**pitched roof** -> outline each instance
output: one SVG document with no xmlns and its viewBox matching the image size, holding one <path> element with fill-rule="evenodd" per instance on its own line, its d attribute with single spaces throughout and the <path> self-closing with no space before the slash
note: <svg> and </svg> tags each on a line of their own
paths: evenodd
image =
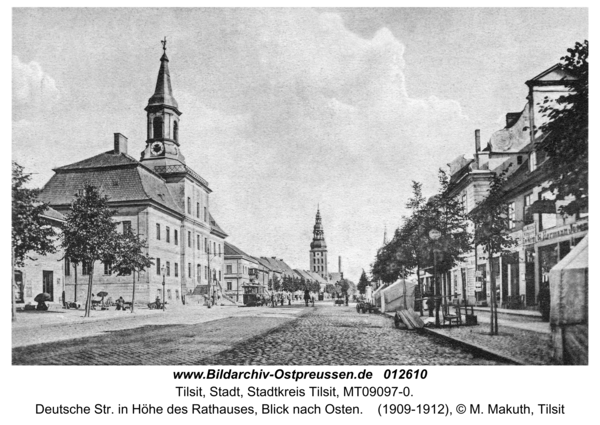
<svg viewBox="0 0 600 425">
<path fill-rule="evenodd" d="M 214 232 L 221 235 L 222 237 L 226 237 L 228 236 L 225 232 L 218 224 L 215 220 L 210 212 L 209 213 L 209 219 L 211 227 L 211 232 Z"/>
<path fill-rule="evenodd" d="M 65 216 L 61 213 L 57 211 L 50 207 L 47 207 L 41 215 L 41 216 L 52 220 L 64 222 L 65 220 Z"/>
<path fill-rule="evenodd" d="M 224 243 L 224 254 L 226 257 L 229 256 L 240 256 L 244 257 L 248 260 L 256 263 L 256 262 L 255 258 L 250 255 L 249 255 L 237 247 L 226 241 Z"/>
<path fill-rule="evenodd" d="M 298 269 L 294 269 L 295 272 L 300 276 L 306 280 L 313 281 L 314 279 L 306 271 Z"/>
<path fill-rule="evenodd" d="M 320 283 L 326 284 L 327 283 L 328 283 L 322 276 L 315 272 L 310 271 L 306 271 L 311 277 L 312 275 L 312 279 Z"/>
<path fill-rule="evenodd" d="M 44 187 L 40 194 L 40 201 L 48 203 L 53 206 L 60 205 L 70 205 L 78 192 L 88 183 L 93 184 L 101 189 L 101 193 L 109 197 L 109 202 L 128 202 L 133 201 L 142 202 L 153 201 L 179 214 L 183 214 L 181 207 L 177 204 L 164 179 L 159 176 L 128 155 L 121 153 L 116 155 L 109 151 L 70 165 L 55 169 L 55 174 Z"/>
<path fill-rule="evenodd" d="M 259 263 L 270 271 L 274 270 L 273 269 L 271 265 L 266 259 L 258 257 L 254 257 Z"/>
</svg>

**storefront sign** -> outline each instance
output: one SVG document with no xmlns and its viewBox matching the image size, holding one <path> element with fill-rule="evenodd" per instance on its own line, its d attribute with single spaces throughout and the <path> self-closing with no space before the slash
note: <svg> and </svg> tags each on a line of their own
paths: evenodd
<svg viewBox="0 0 600 425">
<path fill-rule="evenodd" d="M 535 223 L 530 224 L 523 227 L 523 244 L 526 245 L 530 245 L 535 243 L 536 239 L 536 231 Z"/>
<path fill-rule="evenodd" d="M 580 221 L 575 223 L 545 230 L 537 234 L 537 241 L 543 241 L 569 235 L 576 233 L 583 232 L 588 230 L 588 221 L 586 218 L 584 221 Z"/>
</svg>

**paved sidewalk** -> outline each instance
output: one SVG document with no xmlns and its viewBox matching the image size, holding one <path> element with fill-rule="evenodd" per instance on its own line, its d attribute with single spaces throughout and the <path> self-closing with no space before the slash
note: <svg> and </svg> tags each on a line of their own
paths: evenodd
<svg viewBox="0 0 600 425">
<path fill-rule="evenodd" d="M 205 305 L 188 305 L 168 309 L 164 312 L 160 310 L 150 310 L 146 308 L 136 308 L 135 313 L 112 310 L 97 310 L 91 312 L 91 317 L 85 319 L 83 310 L 62 310 L 42 312 L 30 311 L 17 313 L 17 321 L 12 323 L 12 348 L 17 347 L 100 335 L 106 332 L 123 330 L 155 325 L 191 325 L 234 317 L 250 317 L 267 316 L 287 318 L 300 314 L 301 305 L 293 306 L 298 308 L 285 308 L 220 306 L 215 306 L 209 309 Z"/>
<path fill-rule="evenodd" d="M 525 317 L 521 316 L 512 321 L 506 316 L 498 320 L 498 335 L 490 336 L 490 319 L 489 312 L 477 311 L 478 326 L 457 326 L 437 328 L 427 327 L 426 332 L 435 334 L 481 351 L 484 351 L 517 364 L 538 365 L 553 364 L 552 358 L 551 331 L 548 323 L 543 322 L 536 316 Z M 427 323 L 435 324 L 435 318 L 425 316 L 421 318 Z M 392 317 L 394 312 L 385 312 Z"/>
</svg>

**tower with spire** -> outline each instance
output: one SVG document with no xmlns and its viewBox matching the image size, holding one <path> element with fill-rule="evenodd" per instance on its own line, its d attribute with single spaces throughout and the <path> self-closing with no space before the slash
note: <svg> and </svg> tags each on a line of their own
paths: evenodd
<svg viewBox="0 0 600 425">
<path fill-rule="evenodd" d="M 327 256 L 327 247 L 324 236 L 324 232 L 319 208 L 318 207 L 315 224 L 313 230 L 313 240 L 310 245 L 310 271 L 317 273 L 326 280 L 328 279 Z"/>
<path fill-rule="evenodd" d="M 145 109 L 147 113 L 147 133 L 146 146 L 141 156 L 141 161 L 151 168 L 158 166 L 174 166 L 185 165 L 185 159 L 180 150 L 179 129 L 179 118 L 182 113 L 178 110 L 178 104 L 173 95 L 168 63 L 169 59 L 166 54 L 167 39 L 160 41 L 163 45 L 163 54 L 160 60 L 161 64 L 154 93 L 149 99 L 148 104 Z"/>
</svg>

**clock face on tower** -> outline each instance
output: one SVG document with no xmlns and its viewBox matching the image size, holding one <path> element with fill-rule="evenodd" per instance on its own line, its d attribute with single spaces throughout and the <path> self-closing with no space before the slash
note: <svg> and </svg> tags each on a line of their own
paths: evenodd
<svg viewBox="0 0 600 425">
<path fill-rule="evenodd" d="M 164 147 L 162 142 L 157 142 L 159 141 L 155 142 L 151 145 L 151 152 L 153 156 L 158 156 L 164 153 Z"/>
</svg>

